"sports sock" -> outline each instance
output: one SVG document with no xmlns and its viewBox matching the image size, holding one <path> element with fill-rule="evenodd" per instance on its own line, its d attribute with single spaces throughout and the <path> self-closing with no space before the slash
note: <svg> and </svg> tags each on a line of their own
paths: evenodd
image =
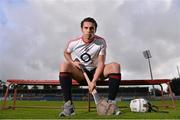
<svg viewBox="0 0 180 120">
<path fill-rule="evenodd" d="M 119 85 L 121 78 L 121 74 L 119 73 L 112 73 L 108 75 L 109 79 L 109 89 L 108 100 L 115 100 L 117 94 L 119 89 Z"/>
<path fill-rule="evenodd" d="M 61 88 L 64 98 L 65 102 L 69 101 L 68 100 L 72 101 L 72 95 L 71 91 L 72 85 L 72 80 L 71 73 L 67 72 L 60 72 L 59 78 L 61 86 Z"/>
</svg>

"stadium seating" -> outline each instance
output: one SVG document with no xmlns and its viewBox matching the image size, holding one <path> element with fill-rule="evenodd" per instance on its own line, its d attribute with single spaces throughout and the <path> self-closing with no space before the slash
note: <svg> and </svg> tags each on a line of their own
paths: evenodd
<svg viewBox="0 0 180 120">
<path fill-rule="evenodd" d="M 31 80 L 13 79 L 9 79 L 8 81 L 7 79 L 7 84 L 8 84 L 4 98 L 4 102 L 2 108 L 7 108 L 7 100 L 10 86 L 15 86 L 14 88 L 13 101 L 14 101 L 13 104 L 10 108 L 16 109 L 14 108 L 18 107 L 16 106 L 17 88 L 16 86 L 20 85 L 55 85 L 59 86 L 60 85 L 59 80 Z M 168 79 L 157 79 L 151 80 L 145 79 L 147 80 L 123 80 L 120 82 L 120 86 L 124 86 L 141 85 L 159 85 L 161 89 L 162 99 L 163 101 L 163 89 L 162 84 L 167 84 L 168 88 L 168 92 L 170 97 L 172 101 L 172 103 L 171 105 L 167 105 L 166 103 L 166 107 L 171 107 L 175 108 L 176 107 L 174 95 L 173 95 L 170 84 L 170 80 Z M 82 83 L 78 83 L 76 80 L 72 80 L 72 85 L 77 87 L 78 86 L 85 86 L 88 84 Z M 97 81 L 97 86 L 106 86 L 108 85 L 108 81 Z M 89 112 L 91 107 L 90 103 L 90 99 L 91 95 L 89 93 L 88 95 L 88 110 Z"/>
</svg>

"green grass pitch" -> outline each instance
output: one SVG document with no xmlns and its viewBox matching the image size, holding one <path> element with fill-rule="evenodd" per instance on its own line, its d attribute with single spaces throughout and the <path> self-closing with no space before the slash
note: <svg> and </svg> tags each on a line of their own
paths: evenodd
<svg viewBox="0 0 180 120">
<path fill-rule="evenodd" d="M 169 109 L 161 108 L 160 110 L 168 111 L 170 113 L 160 113 L 156 112 L 146 113 L 137 113 L 131 112 L 129 108 L 121 108 L 122 114 L 118 116 L 98 116 L 96 112 L 96 109 L 91 109 L 91 112 L 88 112 L 87 109 L 79 109 L 77 108 L 80 107 L 87 106 L 87 102 L 85 101 L 74 101 L 75 107 L 78 109 L 75 109 L 76 111 L 76 115 L 68 117 L 63 118 L 59 118 L 62 119 L 180 119 L 180 100 L 179 100 L 177 101 L 176 102 L 176 109 L 168 108 Z M 28 108 L 17 108 L 14 110 L 10 109 L 6 110 L 0 110 L 0 119 L 59 119 L 58 115 L 61 110 L 60 109 L 56 109 Z M 42 106 L 50 106 L 59 107 L 63 105 L 63 102 L 61 101 L 17 101 L 17 106 Z M 129 102 L 128 101 L 126 102 L 122 101 L 124 102 L 119 102 L 117 103 L 121 106 L 129 106 Z M 161 101 L 154 101 L 151 103 L 156 104 L 162 104 Z M 0 106 L 2 106 L 2 101 L 0 101 Z M 10 100 L 8 104 L 12 104 L 12 100 L 11 102 Z"/>
</svg>

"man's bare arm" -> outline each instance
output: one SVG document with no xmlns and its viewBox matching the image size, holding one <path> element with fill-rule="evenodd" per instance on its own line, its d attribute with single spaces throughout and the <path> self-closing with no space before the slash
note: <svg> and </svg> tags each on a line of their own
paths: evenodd
<svg viewBox="0 0 180 120">
<path fill-rule="evenodd" d="M 80 68 L 80 64 L 79 66 L 80 62 L 78 61 L 73 61 L 72 56 L 71 58 L 71 53 L 69 53 L 65 51 L 64 50 L 64 55 L 66 60 L 74 66 L 78 67 L 79 68 Z"/>
<path fill-rule="evenodd" d="M 93 79 L 89 86 L 89 91 L 92 92 L 93 90 L 93 88 L 94 90 L 96 86 L 96 82 L 100 77 L 100 76 L 102 73 L 104 69 L 105 56 L 104 55 L 100 55 L 98 58 L 98 63 L 95 73 L 93 77 Z"/>
<path fill-rule="evenodd" d="M 98 60 L 98 64 L 93 78 L 92 82 L 96 82 L 98 80 L 104 69 L 105 63 L 105 56 L 103 55 L 99 55 Z"/>
</svg>

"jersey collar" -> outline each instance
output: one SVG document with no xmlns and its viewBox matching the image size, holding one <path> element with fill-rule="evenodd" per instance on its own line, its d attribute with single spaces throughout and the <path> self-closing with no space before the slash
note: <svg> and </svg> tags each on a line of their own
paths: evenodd
<svg viewBox="0 0 180 120">
<path fill-rule="evenodd" d="M 83 36 L 81 37 L 83 42 L 87 44 L 88 44 L 94 41 L 95 37 L 95 34 L 91 39 L 93 40 L 88 42 L 83 39 Z"/>
</svg>

